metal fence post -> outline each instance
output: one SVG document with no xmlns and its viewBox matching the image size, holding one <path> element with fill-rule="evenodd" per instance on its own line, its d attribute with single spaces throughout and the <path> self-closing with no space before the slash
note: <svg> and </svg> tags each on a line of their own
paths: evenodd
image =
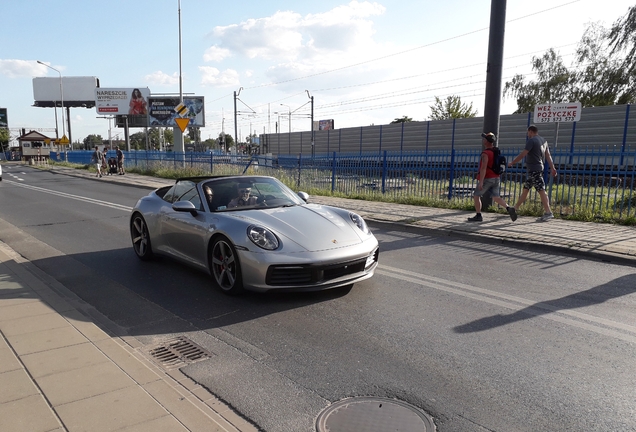
<svg viewBox="0 0 636 432">
<path fill-rule="evenodd" d="M 301 166 L 302 160 L 301 162 L 302 154 L 303 153 L 299 153 L 298 158 L 298 172 L 297 185 L 298 189 L 300 187 L 301 177 Z"/>
<path fill-rule="evenodd" d="M 630 110 L 630 104 L 627 104 L 625 118 L 624 128 L 623 139 L 621 148 L 620 165 L 621 166 L 623 165 L 624 161 L 624 154 L 626 143 L 628 127 Z"/>
<path fill-rule="evenodd" d="M 386 149 L 383 153 L 383 160 L 382 179 L 382 193 L 384 194 L 386 191 L 386 186 L 387 166 L 387 153 Z"/>
<path fill-rule="evenodd" d="M 572 128 L 571 143 L 570 150 L 569 165 L 571 166 L 573 162 L 574 149 L 575 135 L 576 128 L 577 122 L 573 122 Z"/>
<path fill-rule="evenodd" d="M 332 185 L 331 189 L 333 193 L 335 191 L 336 177 L 336 152 L 333 152 L 332 172 Z"/>
<path fill-rule="evenodd" d="M 455 151 L 453 148 L 451 151 L 451 157 L 449 175 L 448 200 L 452 199 L 453 193 L 454 168 L 455 160 Z"/>
</svg>

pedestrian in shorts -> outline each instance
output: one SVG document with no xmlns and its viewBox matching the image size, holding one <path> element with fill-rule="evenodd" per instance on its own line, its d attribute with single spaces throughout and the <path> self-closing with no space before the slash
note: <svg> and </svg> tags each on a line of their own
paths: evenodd
<svg viewBox="0 0 636 432">
<path fill-rule="evenodd" d="M 500 196 L 500 175 L 494 172 L 492 168 L 495 161 L 493 149 L 496 142 L 496 136 L 491 132 L 489 133 L 482 133 L 482 144 L 484 149 L 481 154 L 479 164 L 479 170 L 477 176 L 478 183 L 474 191 L 474 198 L 476 215 L 468 218 L 468 222 L 482 222 L 483 218 L 481 213 L 482 207 L 481 197 L 489 191 L 494 201 L 506 208 L 513 222 L 518 218 L 515 209 L 509 206 Z"/>
<path fill-rule="evenodd" d="M 545 183 L 543 177 L 544 164 L 546 160 L 550 167 L 552 177 L 556 177 L 557 171 L 551 157 L 547 141 L 538 134 L 538 128 L 534 125 L 530 125 L 527 130 L 527 134 L 528 138 L 526 142 L 525 148 L 519 155 L 509 162 L 508 167 L 511 167 L 520 161 L 525 157 L 526 161 L 527 176 L 523 186 L 522 193 L 514 207 L 516 212 L 526 200 L 531 189 L 534 188 L 539 193 L 544 211 L 543 216 L 537 221 L 545 222 L 554 218 L 550 205 L 548 196 L 545 189 Z"/>
<path fill-rule="evenodd" d="M 101 170 L 103 157 L 103 153 L 99 150 L 98 146 L 95 146 L 95 150 L 91 158 L 91 162 L 95 165 L 97 173 L 96 177 L 102 178 Z"/>
</svg>

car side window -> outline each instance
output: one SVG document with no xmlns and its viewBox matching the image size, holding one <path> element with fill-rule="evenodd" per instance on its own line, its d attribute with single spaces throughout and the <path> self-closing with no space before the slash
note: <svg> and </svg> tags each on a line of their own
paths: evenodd
<svg viewBox="0 0 636 432">
<path fill-rule="evenodd" d="M 198 190 L 194 186 L 193 188 L 184 193 L 181 197 L 179 197 L 178 201 L 188 201 L 192 202 L 194 206 L 197 210 L 201 211 L 203 210 L 202 201 L 199 194 Z"/>
<path fill-rule="evenodd" d="M 171 203 L 173 202 L 174 197 L 174 193 L 177 185 L 175 184 L 164 194 L 163 198 L 166 202 Z"/>
</svg>

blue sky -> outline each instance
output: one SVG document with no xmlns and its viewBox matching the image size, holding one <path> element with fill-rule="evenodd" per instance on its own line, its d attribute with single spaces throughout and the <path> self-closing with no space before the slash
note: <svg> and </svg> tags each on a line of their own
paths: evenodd
<svg viewBox="0 0 636 432">
<path fill-rule="evenodd" d="M 483 116 L 490 8 L 491 0 L 407 1 L 403 0 L 355 1 L 235 1 L 181 0 L 183 92 L 205 97 L 206 127 L 202 129 L 202 138 L 217 137 L 222 128 L 234 136 L 233 92 L 240 90 L 238 130 L 241 138 L 251 133 L 274 132 L 278 120 L 282 131 L 288 131 L 291 110 L 291 131 L 310 131 L 308 93 L 314 96 L 314 120 L 334 119 L 336 128 L 385 124 L 405 115 L 417 120 L 427 120 L 435 97 L 458 95 Z M 55 127 L 54 109 L 33 107 L 33 77 L 59 77 L 56 72 L 35 62 L 39 60 L 61 71 L 63 76 L 98 76 L 102 88 L 129 88 L 148 87 L 153 94 L 179 93 L 178 0 L 112 0 L 104 3 L 91 0 L 29 0 L 22 2 L 4 0 L 2 8 L 3 21 L 0 31 L 4 45 L 0 53 L 0 107 L 7 108 L 10 128 L 51 129 Z M 530 59 L 554 47 L 568 64 L 587 24 L 598 21 L 607 27 L 627 12 L 634 0 L 549 0 L 507 0 L 503 80 L 520 73 L 531 77 Z M 70 110 L 73 142 L 95 133 L 108 138 L 109 121 L 99 118 L 95 109 L 75 108 Z M 517 108 L 513 100 L 503 100 L 501 114 L 509 114 Z M 112 135 L 124 133 L 113 126 Z"/>
</svg>

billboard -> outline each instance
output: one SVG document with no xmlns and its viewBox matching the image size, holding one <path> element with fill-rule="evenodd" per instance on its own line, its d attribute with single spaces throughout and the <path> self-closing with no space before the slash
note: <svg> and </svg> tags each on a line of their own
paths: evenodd
<svg viewBox="0 0 636 432">
<path fill-rule="evenodd" d="M 334 128 L 334 120 L 332 119 L 327 119 L 329 120 L 324 120 L 314 121 L 314 130 L 333 130 Z"/>
<path fill-rule="evenodd" d="M 0 127 L 4 128 L 8 128 L 8 124 L 7 109 L 5 108 L 0 108 Z"/>
<path fill-rule="evenodd" d="M 63 95 L 64 107 L 84 107 L 91 108 L 95 102 L 95 89 L 99 87 L 99 82 L 98 78 L 91 76 L 85 77 L 62 77 L 61 79 L 56 77 L 39 77 L 33 78 L 33 84 L 34 106 L 41 107 L 52 107 L 56 105 L 61 106 L 61 104 L 55 104 L 61 101 Z"/>
<path fill-rule="evenodd" d="M 179 97 L 150 97 L 149 101 L 148 118 L 150 127 L 154 126 L 177 127 L 176 118 L 189 118 L 189 122 L 188 127 L 205 127 L 204 97 L 192 96 L 183 96 L 183 107 L 180 107 L 180 101 Z M 177 112 L 178 107 L 182 109 Z"/>
<path fill-rule="evenodd" d="M 568 102 L 570 103 L 550 104 L 539 104 L 535 106 L 534 115 L 534 123 L 549 123 L 572 122 L 580 121 L 582 108 L 581 102 Z"/>
<path fill-rule="evenodd" d="M 148 111 L 148 100 L 150 96 L 150 90 L 147 88 L 95 88 L 94 92 L 95 106 L 98 114 L 123 115 L 147 115 Z"/>
</svg>

